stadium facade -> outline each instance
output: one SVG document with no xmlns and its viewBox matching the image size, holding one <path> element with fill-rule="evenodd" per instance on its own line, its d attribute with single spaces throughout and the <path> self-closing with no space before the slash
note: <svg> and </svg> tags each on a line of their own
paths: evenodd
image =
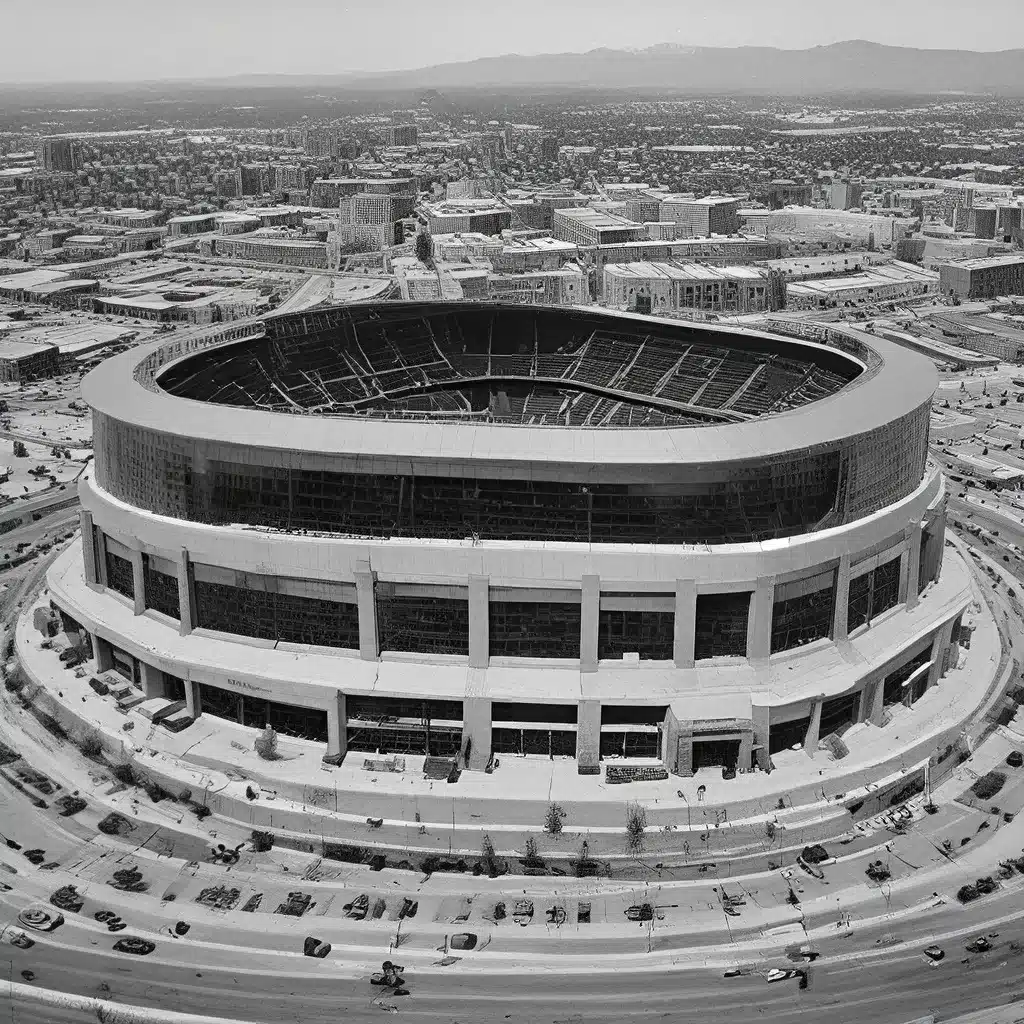
<svg viewBox="0 0 1024 1024">
<path fill-rule="evenodd" d="M 83 393 L 93 409 L 95 464 L 81 481 L 82 538 L 56 561 L 49 574 L 50 598 L 69 624 L 89 632 L 100 669 L 115 669 L 143 693 L 184 701 L 185 720 L 209 715 L 309 739 L 336 763 L 350 751 L 461 755 L 469 768 L 484 768 L 494 753 L 576 758 L 581 772 L 594 773 L 602 759 L 659 760 L 681 776 L 713 764 L 740 771 L 769 767 L 772 753 L 802 745 L 810 751 L 859 722 L 884 726 L 889 705 L 915 703 L 956 662 L 961 618 L 971 601 L 967 570 L 957 557 L 944 560 L 945 499 L 942 476 L 928 460 L 929 411 L 937 375 L 927 359 L 851 328 L 814 325 L 818 341 L 602 311 L 456 303 L 390 303 L 332 308 L 186 333 L 115 356 L 90 374 Z"/>
</svg>

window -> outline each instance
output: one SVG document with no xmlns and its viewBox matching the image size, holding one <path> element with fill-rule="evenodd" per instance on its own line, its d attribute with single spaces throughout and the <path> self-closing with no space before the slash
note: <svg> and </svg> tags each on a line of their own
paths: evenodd
<svg viewBox="0 0 1024 1024">
<path fill-rule="evenodd" d="M 603 659 L 619 658 L 625 653 L 638 652 L 641 660 L 672 660 L 674 644 L 674 613 L 665 611 L 625 611 L 601 610 L 599 614 L 598 637 L 598 658 Z"/>
<path fill-rule="evenodd" d="M 696 603 L 695 646 L 694 658 L 699 660 L 723 656 L 745 656 L 747 648 L 747 633 L 751 592 L 744 591 L 736 593 L 698 595 Z"/>
<path fill-rule="evenodd" d="M 489 643 L 491 657 L 541 657 L 578 659 L 580 655 L 581 605 L 576 603 L 491 601 L 489 608 Z"/>
</svg>

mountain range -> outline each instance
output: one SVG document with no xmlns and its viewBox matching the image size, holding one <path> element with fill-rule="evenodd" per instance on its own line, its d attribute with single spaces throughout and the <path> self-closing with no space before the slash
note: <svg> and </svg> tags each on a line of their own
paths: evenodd
<svg viewBox="0 0 1024 1024">
<path fill-rule="evenodd" d="M 643 49 L 597 49 L 582 53 L 564 53 L 527 56 L 513 54 L 424 67 L 415 70 L 347 75 L 336 83 L 348 89 L 504 89 L 508 88 L 635 89 L 684 92 L 805 95 L 875 91 L 900 94 L 981 93 L 1024 96 L 1024 48 L 991 52 L 907 48 L 854 40 L 800 50 L 787 50 L 769 47 L 710 48 L 663 44 Z"/>
</svg>

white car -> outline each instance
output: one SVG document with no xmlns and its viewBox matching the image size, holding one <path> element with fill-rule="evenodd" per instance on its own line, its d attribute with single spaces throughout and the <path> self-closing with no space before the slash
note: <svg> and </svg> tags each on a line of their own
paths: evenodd
<svg viewBox="0 0 1024 1024">
<path fill-rule="evenodd" d="M 55 913 L 45 906 L 35 905 L 21 911 L 18 916 L 19 923 L 34 930 L 48 932 L 56 929 L 64 923 L 64 917 L 59 913 Z"/>
<path fill-rule="evenodd" d="M 28 934 L 21 929 L 10 925 L 0 928 L 0 942 L 2 942 L 21 949 L 28 949 L 35 945 L 35 941 Z"/>
<path fill-rule="evenodd" d="M 765 976 L 768 983 L 771 983 L 790 979 L 798 976 L 800 972 L 792 969 L 786 970 L 777 968 L 769 970 Z"/>
</svg>

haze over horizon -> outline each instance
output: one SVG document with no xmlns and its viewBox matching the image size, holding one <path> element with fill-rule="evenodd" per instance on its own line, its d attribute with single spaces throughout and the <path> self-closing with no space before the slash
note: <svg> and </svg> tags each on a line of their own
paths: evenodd
<svg viewBox="0 0 1024 1024">
<path fill-rule="evenodd" d="M 529 55 L 647 47 L 664 43 L 712 47 L 763 46 L 799 49 L 859 38 L 886 45 L 985 51 L 1005 49 L 1024 38 L 1024 6 L 1017 0 L 979 0 L 979 18 L 964 22 L 961 2 L 944 0 L 861 0 L 855 26 L 843 19 L 821 18 L 810 0 L 737 0 L 727 7 L 688 0 L 634 0 L 627 10 L 610 0 L 552 3 L 522 0 L 501 13 L 486 13 L 468 0 L 438 0 L 428 7 L 409 0 L 393 0 L 385 7 L 359 0 L 335 8 L 321 0 L 296 0 L 284 10 L 267 0 L 179 0 L 170 15 L 138 0 L 93 0 L 88 5 L 61 0 L 54 3 L 19 6 L 11 39 L 44 40 L 46 45 L 12 46 L 6 51 L 0 81 L 10 84 L 135 81 L 227 77 L 255 74 L 321 75 L 400 70 L 509 54 Z M 148 6 L 154 17 L 139 17 Z"/>
</svg>

